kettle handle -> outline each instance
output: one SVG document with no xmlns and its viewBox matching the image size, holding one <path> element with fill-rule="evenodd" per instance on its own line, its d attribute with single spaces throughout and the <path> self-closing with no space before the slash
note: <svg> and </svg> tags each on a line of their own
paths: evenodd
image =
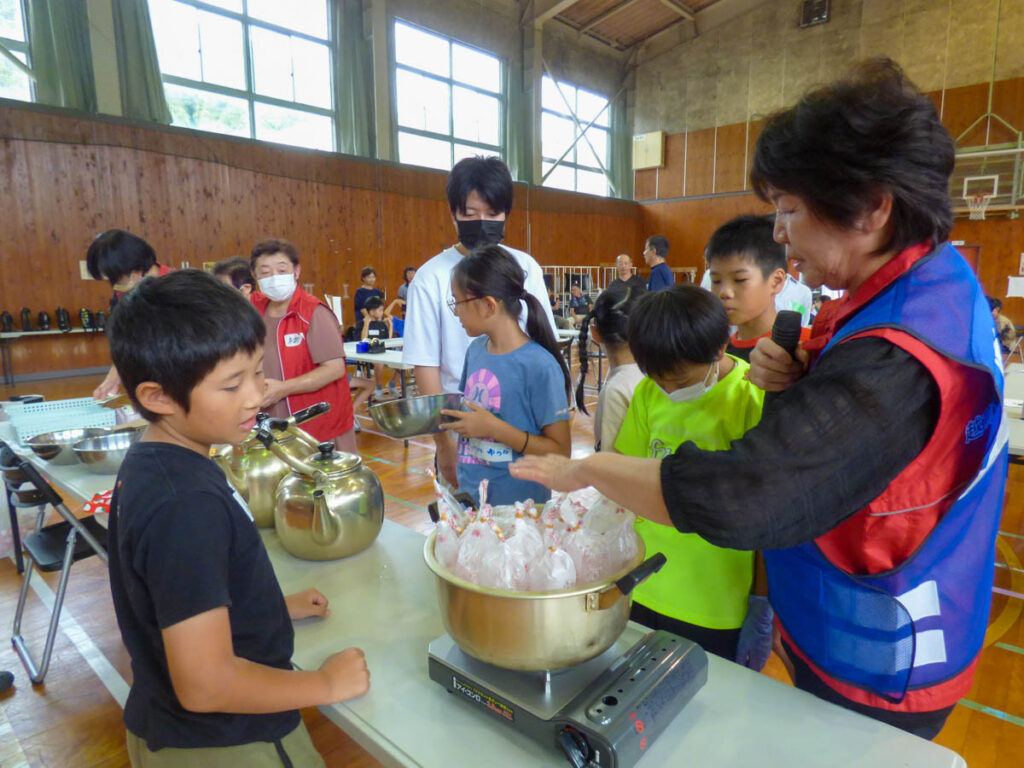
<svg viewBox="0 0 1024 768">
<path fill-rule="evenodd" d="M 255 433 L 256 439 L 265 447 L 293 470 L 302 474 L 310 476 L 316 480 L 323 475 L 321 471 L 305 462 L 290 455 L 281 448 L 271 431 L 273 419 L 268 419 L 258 426 Z"/>
</svg>

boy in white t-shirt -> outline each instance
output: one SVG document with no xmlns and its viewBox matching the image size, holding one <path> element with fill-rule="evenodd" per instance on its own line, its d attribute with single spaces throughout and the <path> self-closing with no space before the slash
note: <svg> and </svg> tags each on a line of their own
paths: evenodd
<svg viewBox="0 0 1024 768">
<path fill-rule="evenodd" d="M 447 196 L 452 217 L 458 236 L 458 242 L 427 261 L 417 272 L 408 289 L 404 336 L 403 363 L 412 365 L 420 393 L 425 395 L 459 391 L 459 383 L 470 339 L 456 316 L 446 307 L 451 295 L 451 275 L 453 267 L 476 246 L 498 244 L 504 237 L 504 226 L 513 203 L 513 181 L 507 166 L 497 157 L 472 157 L 463 159 L 455 165 L 448 177 Z M 526 273 L 526 291 L 535 296 L 544 308 L 549 324 L 555 328 L 540 267 L 530 255 L 505 245 L 504 249 L 513 256 Z M 435 434 L 437 468 L 448 483 L 457 488 L 455 440 L 447 433 Z"/>
</svg>

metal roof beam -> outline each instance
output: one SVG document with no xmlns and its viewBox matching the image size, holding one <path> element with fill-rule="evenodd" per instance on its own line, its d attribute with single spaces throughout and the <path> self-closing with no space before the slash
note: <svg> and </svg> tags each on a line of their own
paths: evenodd
<svg viewBox="0 0 1024 768">
<path fill-rule="evenodd" d="M 579 29 L 579 33 L 587 33 L 592 29 L 622 11 L 635 4 L 638 0 L 624 0 L 606 11 L 596 16 Z"/>
<path fill-rule="evenodd" d="M 550 19 L 556 16 L 576 3 L 579 0 L 533 0 L 532 7 L 527 13 L 526 18 L 535 26 L 540 26 Z"/>
<path fill-rule="evenodd" d="M 684 19 L 691 22 L 695 20 L 695 14 L 689 9 L 674 0 L 658 0 L 661 4 L 680 15 Z"/>
</svg>

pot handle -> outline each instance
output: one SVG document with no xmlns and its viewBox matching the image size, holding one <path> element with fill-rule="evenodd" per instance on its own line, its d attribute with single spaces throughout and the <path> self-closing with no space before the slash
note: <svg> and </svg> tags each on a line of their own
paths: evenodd
<svg viewBox="0 0 1024 768">
<path fill-rule="evenodd" d="M 616 586 L 623 595 L 627 595 L 637 586 L 646 579 L 660 570 L 666 564 L 666 556 L 662 553 L 656 553 L 624 576 L 615 582 Z"/>
<path fill-rule="evenodd" d="M 313 405 L 292 414 L 290 421 L 295 424 L 300 424 L 306 421 L 329 411 L 331 406 L 328 402 L 324 401 Z"/>
<path fill-rule="evenodd" d="M 454 495 L 455 499 L 465 507 L 473 508 L 475 506 L 472 497 L 467 493 L 461 492 Z M 432 522 L 438 523 L 440 519 L 438 506 L 438 502 L 434 501 L 427 505 L 428 513 Z"/>
</svg>

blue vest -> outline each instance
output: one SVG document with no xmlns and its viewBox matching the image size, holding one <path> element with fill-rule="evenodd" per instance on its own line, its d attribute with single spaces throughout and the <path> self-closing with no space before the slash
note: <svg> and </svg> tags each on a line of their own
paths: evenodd
<svg viewBox="0 0 1024 768">
<path fill-rule="evenodd" d="M 902 701 L 908 690 L 933 686 L 957 676 L 975 659 L 983 644 L 991 601 L 995 541 L 1004 495 L 1008 464 L 1007 431 L 1002 412 L 1003 379 L 998 344 L 986 297 L 966 261 L 947 243 L 924 257 L 848 319 L 823 350 L 822 355 L 850 336 L 872 329 L 891 328 L 906 332 L 955 362 L 988 372 L 991 391 L 987 407 L 968 422 L 963 435 L 964 442 L 983 440 L 987 450 L 980 469 L 914 554 L 892 571 L 870 575 L 849 575 L 832 564 L 814 541 L 790 548 L 764 552 L 772 605 L 794 644 L 819 668 L 835 679 L 865 689 L 892 702 Z"/>
</svg>

